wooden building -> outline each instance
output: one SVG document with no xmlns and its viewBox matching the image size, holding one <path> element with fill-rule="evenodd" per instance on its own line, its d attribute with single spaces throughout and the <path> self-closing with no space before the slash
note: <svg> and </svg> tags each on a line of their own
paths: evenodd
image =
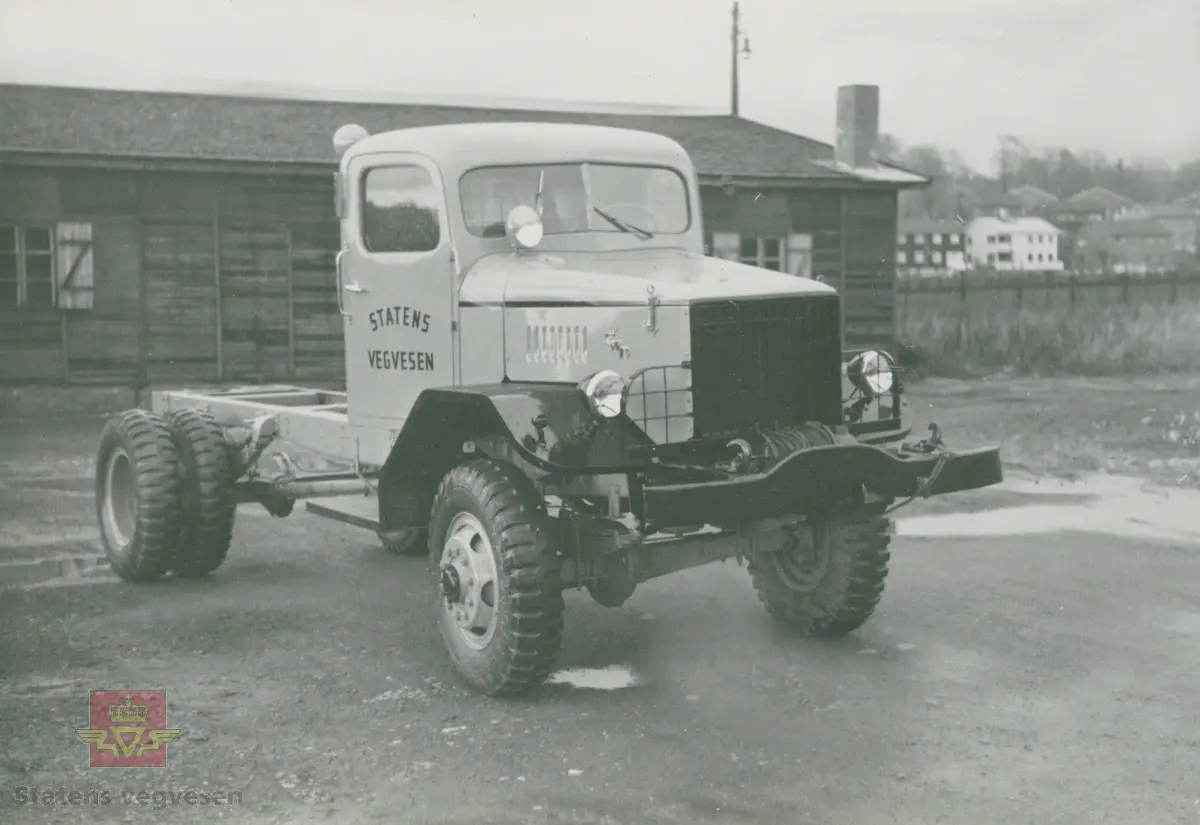
<svg viewBox="0 0 1200 825">
<path fill-rule="evenodd" d="M 373 132 L 410 126 L 481 120 L 549 120 L 610 125 L 654 131 L 678 140 L 692 155 L 701 177 L 704 224 L 712 253 L 785 270 L 819 275 L 843 291 L 848 346 L 893 341 L 897 190 L 927 183 L 920 177 L 871 159 L 878 128 L 878 88 L 858 85 L 839 90 L 837 147 L 734 116 L 495 109 L 400 103 L 373 104 L 0 84 L 0 380 L 128 381 L 141 374 L 152 382 L 285 380 L 340 382 L 342 375 L 342 320 L 335 305 L 334 257 L 340 243 L 332 196 L 332 133 L 344 123 L 357 122 Z"/>
</svg>

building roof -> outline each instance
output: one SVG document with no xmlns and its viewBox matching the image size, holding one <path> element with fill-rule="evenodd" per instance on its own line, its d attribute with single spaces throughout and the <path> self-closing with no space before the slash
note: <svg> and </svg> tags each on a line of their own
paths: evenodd
<svg viewBox="0 0 1200 825">
<path fill-rule="evenodd" d="M 1189 194 L 1183 196 L 1174 201 L 1173 204 L 1177 206 L 1182 206 L 1194 208 L 1200 208 L 1200 189 Z"/>
<path fill-rule="evenodd" d="M 1070 197 L 1067 201 L 1077 204 L 1095 204 L 1099 206 L 1110 206 L 1117 207 L 1135 205 L 1135 201 L 1101 186 L 1096 186 L 1080 192 Z"/>
<path fill-rule="evenodd" d="M 980 217 L 972 221 L 969 226 L 972 231 L 984 231 L 1000 233 L 1022 233 L 1061 234 L 1062 230 L 1042 218 L 1036 217 L 1021 217 L 1006 219 L 991 217 Z"/>
<path fill-rule="evenodd" d="M 1101 231 L 1113 237 L 1140 237 L 1144 238 L 1159 237 L 1174 237 L 1172 230 L 1154 219 L 1129 219 L 1098 222 L 1095 226 Z"/>
<path fill-rule="evenodd" d="M 1085 215 L 1104 212 L 1108 209 L 1106 205 L 1090 201 L 1082 202 L 1059 201 L 1054 203 L 1047 204 L 1040 210 L 1043 214 L 1052 215 Z"/>
<path fill-rule="evenodd" d="M 966 226 L 963 222 L 956 219 L 925 217 L 908 217 L 899 219 L 898 226 L 898 234 L 934 234 L 961 233 L 966 230 Z"/>
<path fill-rule="evenodd" d="M 870 170 L 840 168 L 834 162 L 834 146 L 747 119 L 728 115 L 593 112 L 413 103 L 375 103 L 251 97 L 173 92 L 153 92 L 26 85 L 0 84 L 0 154 L 17 152 L 117 158 L 335 164 L 331 136 L 342 124 L 357 123 L 373 134 L 402 128 L 470 122 L 553 122 L 591 124 L 649 131 L 674 139 L 686 149 L 701 175 L 793 180 L 874 181 L 921 186 L 928 180 L 889 164 Z"/>
<path fill-rule="evenodd" d="M 1180 204 L 1146 204 L 1139 207 L 1141 212 L 1149 217 L 1163 219 L 1200 219 L 1200 207 L 1190 207 Z"/>
<path fill-rule="evenodd" d="M 1038 187 L 1026 184 L 1014 188 L 1008 191 L 1008 195 L 1017 197 L 1025 203 L 1032 205 L 1042 204 L 1056 202 L 1060 199 L 1057 196 Z"/>
<path fill-rule="evenodd" d="M 1019 208 L 1025 206 L 1025 202 L 1019 197 L 1010 193 L 1001 193 L 1003 194 L 987 195 L 980 196 L 969 201 L 969 205 L 976 208 Z"/>
</svg>

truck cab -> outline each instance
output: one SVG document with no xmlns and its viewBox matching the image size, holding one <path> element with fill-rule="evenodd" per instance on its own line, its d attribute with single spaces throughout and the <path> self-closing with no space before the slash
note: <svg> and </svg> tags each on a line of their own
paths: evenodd
<svg viewBox="0 0 1200 825">
<path fill-rule="evenodd" d="M 370 136 L 357 126 L 344 127 L 335 143 L 340 155 L 336 192 L 343 244 L 338 260 L 339 306 L 345 317 L 349 414 L 369 457 L 389 450 L 421 393 L 432 388 L 508 382 L 578 382 L 606 370 L 622 376 L 628 411 L 656 443 L 679 442 L 744 424 L 775 427 L 815 415 L 830 425 L 841 424 L 843 395 L 854 390 L 843 381 L 838 297 L 834 289 L 816 281 L 705 256 L 698 181 L 692 162 L 678 142 L 636 130 L 552 123 L 498 123 L 425 127 Z M 887 400 L 884 433 L 900 431 L 900 398 Z M 875 371 L 890 369 L 890 358 L 875 356 Z M 796 382 L 804 386 L 802 398 L 793 397 Z M 694 410 L 697 394 L 706 404 Z"/>
</svg>

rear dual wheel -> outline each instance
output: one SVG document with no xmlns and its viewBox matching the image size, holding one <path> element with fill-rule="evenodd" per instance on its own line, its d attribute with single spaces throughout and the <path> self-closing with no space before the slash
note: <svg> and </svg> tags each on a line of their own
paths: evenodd
<svg viewBox="0 0 1200 825">
<path fill-rule="evenodd" d="M 235 475 L 233 456 L 218 425 L 206 411 L 174 410 L 165 417 L 135 408 L 108 420 L 101 437 L 96 466 L 96 508 L 103 548 L 114 572 L 128 582 L 154 581 L 173 571 L 179 577 L 196 577 L 210 574 L 224 561 L 230 545 L 236 507 L 232 492 Z"/>
<path fill-rule="evenodd" d="M 207 410 L 179 409 L 167 413 L 166 421 L 176 441 L 183 479 L 182 507 L 183 533 L 172 563 L 172 570 L 177 576 L 189 578 L 203 577 L 213 572 L 225 562 L 231 542 L 236 513 L 234 486 L 237 475 L 233 451 L 225 438 L 221 428 Z"/>
</svg>

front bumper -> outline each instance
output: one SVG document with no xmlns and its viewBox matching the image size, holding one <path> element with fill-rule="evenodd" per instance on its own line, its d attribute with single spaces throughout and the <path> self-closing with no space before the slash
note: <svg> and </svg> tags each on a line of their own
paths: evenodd
<svg viewBox="0 0 1200 825">
<path fill-rule="evenodd" d="M 938 495 L 992 486 L 1004 480 L 998 446 L 955 452 L 941 450 L 930 453 L 905 454 L 869 444 L 854 443 L 815 447 L 795 452 L 765 472 L 696 483 L 646 484 L 642 486 L 643 518 L 647 526 L 659 529 L 707 524 L 724 526 L 806 512 L 812 508 L 832 503 L 848 489 L 861 486 L 873 494 L 887 498 Z"/>
</svg>

